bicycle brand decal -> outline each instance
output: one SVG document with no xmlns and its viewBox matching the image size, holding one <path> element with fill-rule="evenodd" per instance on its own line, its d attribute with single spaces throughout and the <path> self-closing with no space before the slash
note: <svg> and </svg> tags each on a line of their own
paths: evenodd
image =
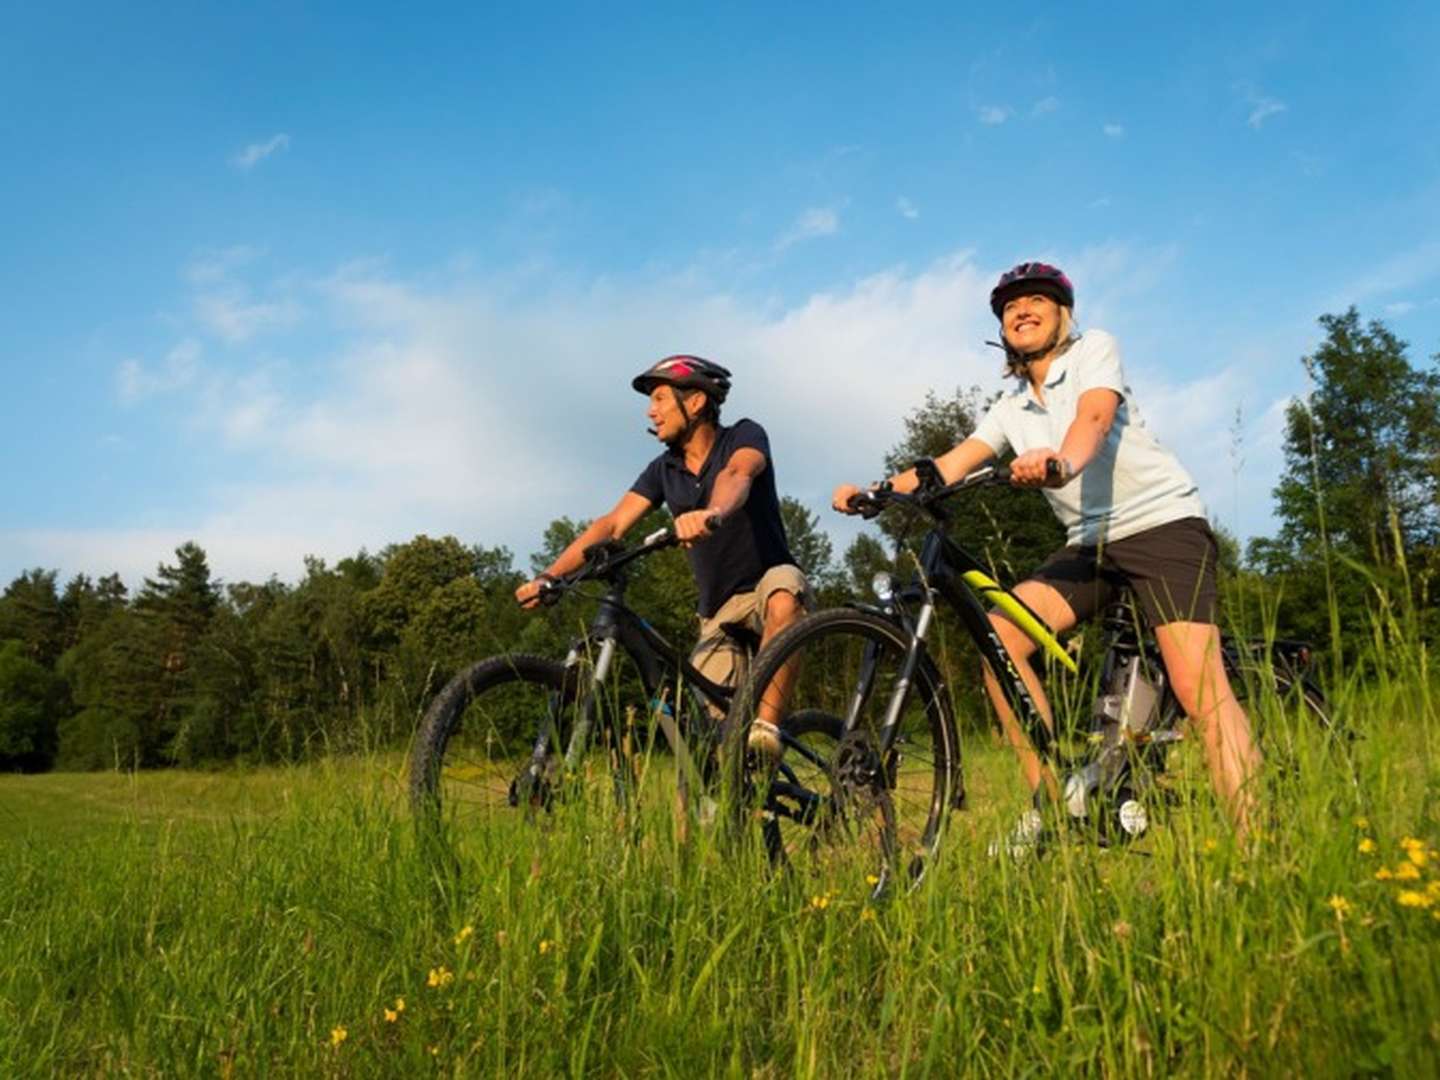
<svg viewBox="0 0 1440 1080">
<path fill-rule="evenodd" d="M 981 571 L 972 569 L 963 573 L 963 579 L 996 607 L 1007 615 L 1034 641 L 1072 673 L 1079 672 L 1076 663 L 1044 625 L 1024 606 L 1022 602 Z"/>
</svg>

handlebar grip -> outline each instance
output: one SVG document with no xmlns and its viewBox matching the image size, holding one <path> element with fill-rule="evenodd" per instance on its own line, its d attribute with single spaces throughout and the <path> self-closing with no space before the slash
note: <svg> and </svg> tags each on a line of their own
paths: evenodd
<svg viewBox="0 0 1440 1080">
<path fill-rule="evenodd" d="M 705 523 L 707 529 L 713 532 L 719 529 L 724 524 L 724 519 L 721 515 L 715 514 L 711 514 L 706 518 Z"/>
</svg>

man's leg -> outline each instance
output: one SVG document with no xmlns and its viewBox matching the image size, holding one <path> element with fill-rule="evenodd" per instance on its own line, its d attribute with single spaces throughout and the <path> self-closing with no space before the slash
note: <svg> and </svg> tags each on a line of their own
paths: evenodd
<svg viewBox="0 0 1440 1080">
<path fill-rule="evenodd" d="M 1263 762 L 1253 738 L 1248 717 L 1234 695 L 1224 667 L 1218 626 L 1206 623 L 1175 621 L 1154 628 L 1174 696 L 1200 732 L 1214 788 L 1224 803 L 1242 839 L 1253 825 L 1256 783 Z"/>
<path fill-rule="evenodd" d="M 1033 792 L 1044 779 L 1052 797 L 1060 797 L 1058 781 L 1051 770 L 1044 769 L 1040 758 L 1018 721 L 994 673 L 987 662 L 983 665 L 985 686 L 998 715 L 1006 737 L 1016 752 L 1026 781 Z M 1053 718 L 1048 698 L 1028 658 L 1037 647 L 1029 636 L 1007 617 L 999 613 L 991 613 L 991 622 L 1020 674 L 1047 727 L 1053 732 Z M 1038 580 L 1026 580 L 1012 591 L 1058 635 L 1076 625 L 1075 613 L 1063 595 L 1053 587 Z"/>
<path fill-rule="evenodd" d="M 805 599 L 808 586 L 801 571 L 795 566 L 772 567 L 757 585 L 757 611 L 761 625 L 761 648 L 799 619 L 807 610 Z M 749 745 L 776 759 L 781 751 L 779 731 L 797 671 L 799 658 L 795 657 L 782 666 L 766 687 L 760 688 L 760 699 L 754 722 L 751 726 Z"/>
</svg>

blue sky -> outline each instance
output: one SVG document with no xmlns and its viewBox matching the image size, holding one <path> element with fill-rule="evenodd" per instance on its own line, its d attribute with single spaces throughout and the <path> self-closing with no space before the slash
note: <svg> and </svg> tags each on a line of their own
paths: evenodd
<svg viewBox="0 0 1440 1080">
<path fill-rule="evenodd" d="M 400 13 L 387 5 L 271 6 L 46 5 L 8 11 L 0 44 L 0 352 L 6 364 L 0 435 L 8 482 L 0 513 L 0 581 L 31 565 L 140 579 L 185 539 L 198 539 L 226 580 L 298 576 L 304 554 L 334 558 L 425 532 L 511 547 L 523 563 L 549 519 L 606 510 L 654 451 L 629 376 L 669 351 L 701 351 L 737 372 L 730 416 L 751 415 L 770 428 L 781 488 L 810 504 L 841 545 L 855 528 L 823 509 L 835 483 L 873 478 L 906 413 L 931 387 L 1000 386 L 985 295 L 999 270 L 1025 257 L 1059 261 L 1077 282 L 1079 322 L 1118 334 L 1141 410 L 1197 476 L 1214 517 L 1244 535 L 1268 532 L 1283 405 L 1305 387 L 1299 359 L 1318 340 L 1316 317 L 1355 304 L 1409 341 L 1417 364 L 1440 350 L 1440 5 L 1237 5 L 1169 15 L 1155 6 L 1000 5 L 484 6 Z"/>
</svg>

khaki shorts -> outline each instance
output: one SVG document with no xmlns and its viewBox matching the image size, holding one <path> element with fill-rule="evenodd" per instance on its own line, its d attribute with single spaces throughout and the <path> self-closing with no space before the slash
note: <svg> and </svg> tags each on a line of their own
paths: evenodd
<svg viewBox="0 0 1440 1080">
<path fill-rule="evenodd" d="M 758 637 L 763 634 L 765 610 L 770 596 L 779 590 L 795 594 L 807 612 L 811 607 L 807 581 L 802 571 L 793 564 L 782 564 L 767 569 L 752 590 L 731 595 L 710 618 L 701 618 L 699 640 L 690 657 L 691 662 L 703 676 L 721 685 L 735 687 L 744 676 L 747 662 L 746 650 L 722 628 L 726 624 L 738 624 L 749 629 Z"/>
</svg>

